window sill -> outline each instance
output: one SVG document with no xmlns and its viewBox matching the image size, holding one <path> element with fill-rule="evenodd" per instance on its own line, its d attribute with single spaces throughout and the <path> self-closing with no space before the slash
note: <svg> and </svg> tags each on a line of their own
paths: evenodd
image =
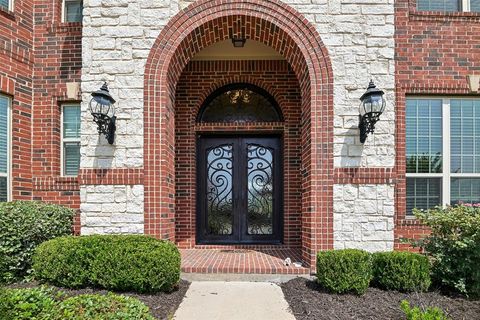
<svg viewBox="0 0 480 320">
<path fill-rule="evenodd" d="M 16 21 L 14 12 L 7 9 L 1 8 L 0 6 L 0 16 L 6 17 L 7 18 L 13 21 Z"/>
<path fill-rule="evenodd" d="M 51 176 L 39 176 L 37 177 L 33 177 L 33 186 L 34 190 L 41 191 L 79 191 L 79 181 L 78 177 Z"/>
<path fill-rule="evenodd" d="M 414 9 L 409 12 L 409 19 L 412 21 L 439 21 L 443 22 L 454 21 L 463 21 L 476 22 L 480 21 L 480 12 L 453 12 L 431 11 L 419 11 Z"/>
<path fill-rule="evenodd" d="M 397 220 L 398 225 L 401 226 L 411 226 L 424 227 L 424 226 L 416 217 L 412 216 L 405 216 L 404 218 Z"/>
<path fill-rule="evenodd" d="M 62 33 L 79 34 L 81 35 L 83 26 L 81 22 L 60 22 L 55 23 L 52 23 L 49 27 L 49 31 L 53 33 Z"/>
</svg>

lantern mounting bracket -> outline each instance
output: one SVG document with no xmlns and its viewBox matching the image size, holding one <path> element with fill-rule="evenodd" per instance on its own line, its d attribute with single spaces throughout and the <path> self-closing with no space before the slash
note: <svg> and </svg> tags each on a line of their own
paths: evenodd
<svg viewBox="0 0 480 320">
<path fill-rule="evenodd" d="M 373 135 L 374 131 L 376 122 L 378 122 L 379 119 L 381 114 L 380 112 L 373 112 L 363 116 L 359 115 L 359 121 L 360 137 L 360 141 L 362 144 L 365 143 L 367 137 L 371 132 Z"/>
</svg>

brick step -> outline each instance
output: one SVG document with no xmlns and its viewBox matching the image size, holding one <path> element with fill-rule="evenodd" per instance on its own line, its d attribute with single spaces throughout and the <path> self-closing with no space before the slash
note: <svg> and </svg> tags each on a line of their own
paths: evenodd
<svg viewBox="0 0 480 320">
<path fill-rule="evenodd" d="M 230 249 L 180 249 L 182 257 L 182 272 L 187 273 L 218 274 L 277 274 L 300 275 L 306 275 L 310 274 L 310 269 L 301 260 L 301 251 L 298 249 L 280 248 L 262 249 L 243 249 L 234 248 Z M 285 258 L 291 258 L 292 264 L 288 266 L 284 265 Z M 292 262 L 301 262 L 303 266 L 299 267 L 294 266 Z"/>
</svg>

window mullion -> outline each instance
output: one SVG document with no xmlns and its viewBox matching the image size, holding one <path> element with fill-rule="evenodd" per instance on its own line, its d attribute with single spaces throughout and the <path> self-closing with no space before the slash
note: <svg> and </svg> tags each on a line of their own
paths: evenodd
<svg viewBox="0 0 480 320">
<path fill-rule="evenodd" d="M 450 155 L 451 151 L 450 146 L 451 141 L 450 136 L 450 99 L 443 99 L 442 106 L 442 122 L 443 142 L 442 146 L 443 150 L 443 164 L 442 168 L 443 173 L 442 186 L 442 204 L 445 206 L 450 204 L 450 173 L 451 169 L 450 160 Z"/>
<path fill-rule="evenodd" d="M 470 0 L 461 0 L 462 7 L 462 11 L 465 12 L 470 12 Z"/>
</svg>

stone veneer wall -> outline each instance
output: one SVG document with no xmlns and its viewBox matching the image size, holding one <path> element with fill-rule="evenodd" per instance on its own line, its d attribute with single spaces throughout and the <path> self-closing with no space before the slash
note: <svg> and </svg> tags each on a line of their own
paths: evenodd
<svg viewBox="0 0 480 320">
<path fill-rule="evenodd" d="M 358 185 L 347 184 L 343 185 L 334 185 L 334 249 L 356 248 L 363 249 L 370 251 L 382 251 L 393 250 L 394 242 L 394 189 L 393 185 Z"/>
<path fill-rule="evenodd" d="M 143 234 L 144 230 L 144 189 L 143 185 L 135 185 L 131 186 L 127 185 L 83 185 L 80 196 L 82 202 L 80 207 L 81 211 L 80 219 L 81 227 L 81 232 L 83 235 L 94 234 L 109 234 L 116 233 Z"/>
<path fill-rule="evenodd" d="M 154 42 L 163 27 L 178 11 L 180 5 L 185 6 L 188 2 L 148 0 L 137 1 L 121 0 L 85 0 L 84 5 L 82 89 L 83 95 L 82 152 L 81 168 L 121 168 L 141 167 L 143 163 L 143 117 L 144 71 L 147 57 Z M 393 167 L 395 158 L 394 137 L 394 7 L 393 0 L 371 0 L 355 3 L 350 0 L 320 0 L 304 1 L 290 0 L 285 2 L 303 14 L 316 27 L 329 52 L 334 73 L 335 137 L 334 155 L 336 167 Z M 90 93 L 100 87 L 103 81 L 108 81 L 113 96 L 117 98 L 117 143 L 110 147 L 103 137 L 99 140 L 98 135 L 87 111 L 87 105 Z M 365 145 L 360 144 L 357 130 L 359 98 L 364 92 L 371 77 L 385 91 L 388 102 L 386 110 L 376 128 L 375 136 L 370 136 Z"/>
<path fill-rule="evenodd" d="M 82 89 L 83 95 L 82 112 L 82 137 L 81 146 L 81 168 L 138 168 L 143 166 L 143 147 L 144 71 L 147 57 L 156 38 L 165 25 L 180 9 L 188 5 L 188 1 L 144 0 L 140 1 L 122 0 L 84 0 Z M 393 167 L 395 159 L 394 134 L 394 0 L 365 0 L 358 3 L 350 0 L 293 0 L 285 2 L 304 15 L 317 29 L 329 52 L 334 74 L 334 158 L 336 167 Z M 109 146 L 103 137 L 99 137 L 87 111 L 88 96 L 101 85 L 102 81 L 108 81 L 113 96 L 117 98 L 117 139 L 114 146 Z M 377 125 L 375 135 L 369 137 L 364 145 L 359 143 L 357 126 L 359 98 L 364 92 L 371 77 L 385 91 L 388 102 L 386 111 Z M 87 218 L 97 215 L 88 205 L 93 203 L 88 196 L 88 188 L 95 195 L 90 186 L 81 186 L 82 195 L 87 195 L 82 201 L 82 221 L 88 222 Z M 343 226 L 335 225 L 337 233 L 342 231 Z M 374 212 L 382 212 L 380 205 Z M 85 225 L 81 230 L 87 230 Z"/>
</svg>

